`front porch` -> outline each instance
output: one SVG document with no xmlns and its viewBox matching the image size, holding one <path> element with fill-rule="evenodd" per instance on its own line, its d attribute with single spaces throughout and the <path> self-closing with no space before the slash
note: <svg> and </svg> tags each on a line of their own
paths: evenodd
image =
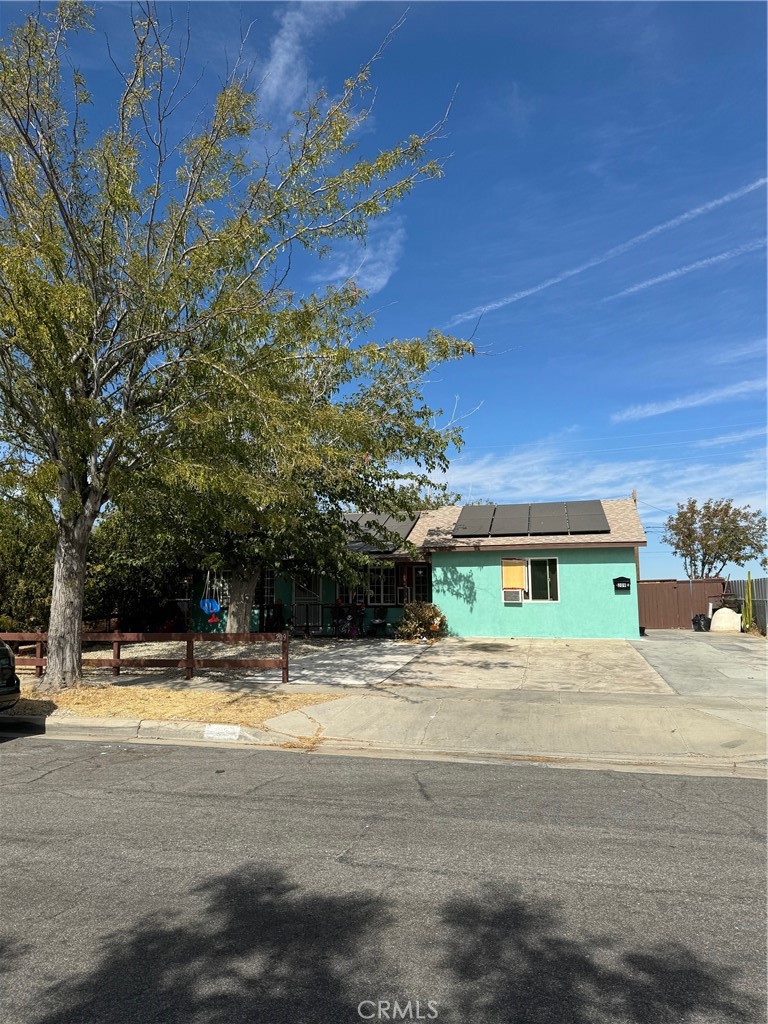
<svg viewBox="0 0 768 1024">
<path fill-rule="evenodd" d="M 300 581 L 268 570 L 263 573 L 255 594 L 251 620 L 251 631 L 279 632 L 287 629 L 296 636 L 338 636 L 338 619 L 352 617 L 352 629 L 345 635 L 366 636 L 374 632 L 373 623 L 377 613 L 383 609 L 387 626 L 374 630 L 380 635 L 390 635 L 402 616 L 404 607 L 413 601 L 432 601 L 432 575 L 430 562 L 398 559 L 389 564 L 375 564 L 370 567 L 367 580 L 358 586 L 350 587 L 317 573 Z M 224 579 L 219 585 L 221 608 L 216 614 L 214 623 L 200 607 L 201 585 L 190 604 L 189 629 L 199 632 L 226 632 L 228 592 Z"/>
</svg>

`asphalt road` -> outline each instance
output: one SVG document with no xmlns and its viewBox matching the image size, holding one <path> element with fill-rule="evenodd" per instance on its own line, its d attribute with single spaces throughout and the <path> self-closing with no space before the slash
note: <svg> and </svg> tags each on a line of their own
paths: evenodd
<svg viewBox="0 0 768 1024">
<path fill-rule="evenodd" d="M 0 744 L 0 825 L 2 829 L 0 1007 L 2 1024 L 152 1024 L 353 1024 L 362 1020 L 436 1020 L 445 1024 L 687 1024 L 765 1022 L 765 785 L 749 780 L 322 756 L 303 753 L 174 746 L 115 745 L 22 738 Z"/>
</svg>

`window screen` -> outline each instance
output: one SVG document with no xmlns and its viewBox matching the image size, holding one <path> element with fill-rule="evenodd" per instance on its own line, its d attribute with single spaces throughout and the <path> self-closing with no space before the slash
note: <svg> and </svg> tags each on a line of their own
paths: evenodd
<svg viewBox="0 0 768 1024">
<path fill-rule="evenodd" d="M 557 559 L 530 559 L 530 588 L 529 599 L 535 601 L 557 601 L 558 597 Z"/>
</svg>

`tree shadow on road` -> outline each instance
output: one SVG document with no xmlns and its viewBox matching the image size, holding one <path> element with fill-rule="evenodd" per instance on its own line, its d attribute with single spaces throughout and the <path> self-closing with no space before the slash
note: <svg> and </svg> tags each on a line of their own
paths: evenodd
<svg viewBox="0 0 768 1024">
<path fill-rule="evenodd" d="M 436 1002 L 439 1024 L 754 1024 L 763 1020 L 757 1004 L 738 992 L 733 971 L 708 963 L 680 944 L 631 949 L 614 941 L 572 932 L 551 905 L 490 886 L 479 896 L 452 899 L 436 909 L 437 921 L 411 929 L 407 905 L 363 893 L 332 894 L 293 884 L 281 870 L 249 866 L 199 885 L 175 914 L 159 911 L 106 940 L 100 962 L 91 971 L 49 987 L 43 998 L 33 997 L 37 1014 L 23 1019 L 41 1024 L 346 1024 L 362 1020 L 357 1008 L 363 1000 L 397 999 L 402 1007 L 419 997 Z M 380 1019 L 414 1019 L 414 1001 L 409 1016 Z M 422 1020 L 428 1005 L 421 1001 Z"/>
<path fill-rule="evenodd" d="M 487 1024 L 694 1024 L 732 1024 L 763 1021 L 762 1004 L 735 989 L 736 971 L 706 962 L 680 944 L 655 945 L 643 950 L 623 950 L 614 940 L 593 936 L 567 936 L 554 905 L 525 900 L 508 889 L 487 888 L 482 899 L 456 899 L 445 906 L 442 919 L 448 930 L 448 953 L 445 964 L 453 978 L 452 1002 L 457 1011 L 457 1020 Z"/>
<path fill-rule="evenodd" d="M 107 942 L 101 963 L 92 972 L 49 991 L 50 1007 L 38 1020 L 47 1024 L 113 1024 L 128 1022 L 182 1024 L 251 1024 L 310 1024 L 355 1020 L 357 1003 L 369 996 L 377 959 L 368 940 L 388 924 L 387 901 L 366 895 L 325 896 L 301 891 L 280 871 L 248 866 L 236 872 L 210 880 L 191 893 L 194 915 L 159 913 L 144 919 L 129 933 L 113 935 Z"/>
</svg>

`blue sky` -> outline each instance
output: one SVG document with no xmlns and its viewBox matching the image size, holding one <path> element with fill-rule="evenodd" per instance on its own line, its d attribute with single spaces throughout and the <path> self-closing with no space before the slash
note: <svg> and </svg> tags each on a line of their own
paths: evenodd
<svg viewBox="0 0 768 1024">
<path fill-rule="evenodd" d="M 681 566 L 659 540 L 664 513 L 688 498 L 727 497 L 765 509 L 766 401 L 766 6 L 758 3 L 416 3 L 373 73 L 377 100 L 360 148 L 373 151 L 436 122 L 459 85 L 439 153 L 446 157 L 444 180 L 423 185 L 372 232 L 365 253 L 340 248 L 318 273 L 329 281 L 358 267 L 360 283 L 369 290 L 379 337 L 420 335 L 433 325 L 474 337 L 478 355 L 437 372 L 427 388 L 428 400 L 464 425 L 466 445 L 453 460 L 448 482 L 466 498 L 511 501 L 626 496 L 636 486 L 650 543 L 640 558 L 644 578 L 681 575 Z M 333 92 L 374 50 L 407 6 L 397 3 L 192 3 L 189 8 L 194 62 L 209 61 L 199 102 L 212 90 L 217 67 L 237 49 L 241 25 L 252 24 L 247 51 L 263 81 L 262 106 L 277 128 L 316 85 Z M 120 47 L 125 6 L 98 5 L 97 25 Z M 108 77 L 102 47 L 92 38 L 76 53 L 88 74 Z M 21 7 L 1 4 L 2 32 Z M 175 4 L 173 13 L 184 22 L 188 5 Z"/>
</svg>

